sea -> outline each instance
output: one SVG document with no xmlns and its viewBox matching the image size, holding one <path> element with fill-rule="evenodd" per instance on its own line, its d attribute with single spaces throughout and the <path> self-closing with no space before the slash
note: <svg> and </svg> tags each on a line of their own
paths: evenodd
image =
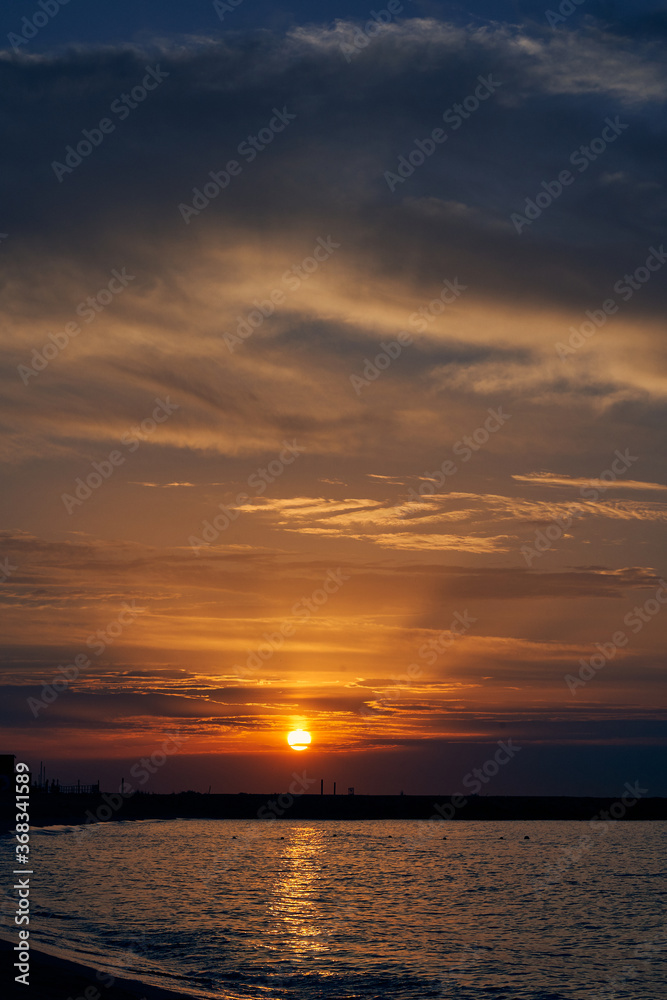
<svg viewBox="0 0 667 1000">
<path fill-rule="evenodd" d="M 36 829 L 31 832 L 32 939 L 52 952 L 118 976 L 139 979 L 189 997 L 232 1000 L 424 1000 L 431 997 L 464 1000 L 656 1000 L 667 997 L 666 822 L 620 822 L 594 826 L 577 822 L 173 820 Z M 14 897 L 5 896 L 2 908 L 3 937 L 13 936 Z M 12 840 L 2 838 L 0 855 L 11 864 Z"/>
</svg>

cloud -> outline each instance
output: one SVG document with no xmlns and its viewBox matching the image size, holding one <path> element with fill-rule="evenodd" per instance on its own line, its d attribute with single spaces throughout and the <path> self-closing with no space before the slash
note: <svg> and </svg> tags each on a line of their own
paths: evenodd
<svg viewBox="0 0 667 1000">
<path fill-rule="evenodd" d="M 130 481 L 130 485 L 138 485 L 146 487 L 161 488 L 182 488 L 187 487 L 192 488 L 195 484 L 184 482 L 160 483 Z"/>
<path fill-rule="evenodd" d="M 667 504 L 647 501 L 622 500 L 616 501 L 577 499 L 576 503 L 565 501 L 535 501 L 517 497 L 489 494 L 479 495 L 453 492 L 446 495 L 423 496 L 421 503 L 415 502 L 415 517 L 421 518 L 426 510 L 433 518 L 438 516 L 436 512 L 442 509 L 446 517 L 448 505 L 456 509 L 457 503 L 465 504 L 464 508 L 467 519 L 504 521 L 510 519 L 526 521 L 551 521 L 571 515 L 610 518 L 610 519 L 660 521 L 667 519 Z M 585 480 L 587 485 L 591 485 L 591 480 Z"/>
<path fill-rule="evenodd" d="M 639 481 L 628 479 L 607 480 L 580 478 L 572 476 L 559 475 L 545 472 L 522 475 L 512 475 L 512 479 L 530 484 L 548 486 L 567 486 L 596 488 L 604 491 L 608 489 L 621 489 L 651 491 L 667 491 L 667 485 L 663 484 Z"/>
<path fill-rule="evenodd" d="M 575 504 L 564 501 L 540 501 L 501 495 L 452 492 L 445 494 L 424 495 L 421 499 L 402 502 L 361 499 L 328 500 L 324 498 L 265 499 L 248 506 L 248 513 L 260 515 L 285 531 L 328 538 L 350 538 L 397 550 L 448 550 L 475 553 L 508 552 L 519 547 L 517 531 L 533 530 L 534 526 L 568 518 L 593 518 L 634 522 L 662 522 L 667 520 L 667 504 L 630 500 L 577 500 Z M 489 534 L 489 528 L 510 525 L 513 533 Z M 450 530 L 457 524 L 461 525 L 460 533 L 455 534 Z"/>
<path fill-rule="evenodd" d="M 355 28 L 345 22 L 281 33 L 239 34 L 142 50 L 139 45 L 26 56 L 5 54 L 0 61 L 2 88 L 17 97 L 4 123 L 6 228 L 13 232 L 4 291 L 13 320 L 5 341 L 6 457 L 96 455 L 145 417 L 155 395 L 171 392 L 181 408 L 143 447 L 231 455 L 270 453 L 285 435 L 299 435 L 311 454 L 361 454 L 393 436 L 423 409 L 432 442 L 439 440 L 438 400 L 445 390 L 464 406 L 468 396 L 524 392 L 533 402 L 568 407 L 573 397 L 593 405 L 665 403 L 655 372 L 666 293 L 656 278 L 608 325 L 604 348 L 591 341 L 577 365 L 563 368 L 553 345 L 612 293 L 613 281 L 642 263 L 655 236 L 652 222 L 664 184 L 664 155 L 654 117 L 666 95 L 664 67 L 656 40 L 629 40 L 593 25 L 581 31 L 545 32 L 493 24 L 477 29 L 426 19 L 407 19 L 382 31 L 360 58 L 347 65 L 339 45 Z M 629 129 L 522 238 L 509 226 L 509 216 L 568 164 L 570 152 L 598 135 L 611 108 L 620 107 Z M 445 277 L 458 277 L 469 289 L 456 307 L 430 321 L 410 349 L 359 400 L 348 382 L 378 350 L 434 298 Z M 448 135 L 447 145 L 391 194 L 383 177 L 405 154 L 489 73 L 502 82 L 491 99 Z M 112 133 L 59 184 L 51 166 L 109 111 L 111 100 L 140 81 L 150 58 L 170 76 Z M 275 106 L 297 116 L 188 227 L 177 210 L 219 169 L 271 118 Z M 284 303 L 232 354 L 223 340 L 277 287 L 287 293 Z M 26 386 L 17 374 L 69 323 L 78 319 L 82 332 Z M 119 266 L 135 276 L 126 289 L 89 324 L 75 310 L 106 284 Z M 329 235 L 340 247 L 294 290 L 281 283 Z M 602 183 L 604 176 L 622 173 L 637 181 L 626 187 Z M 406 399 L 406 387 L 415 377 L 423 388 L 419 399 Z M 493 149 L 495 183 L 486 183 L 489 148 Z M 593 255 L 589 250 L 594 233 L 603 234 Z M 638 349 L 628 353 L 624 345 L 631 336 Z M 540 149 L 540 175 L 531 151 Z"/>
<path fill-rule="evenodd" d="M 478 553 L 505 552 L 509 550 L 508 541 L 508 536 L 480 537 L 469 535 L 455 535 L 435 534 L 422 535 L 414 533 L 403 533 L 399 534 L 381 534 L 371 536 L 372 543 L 382 547 L 403 550 L 448 550 Z"/>
</svg>

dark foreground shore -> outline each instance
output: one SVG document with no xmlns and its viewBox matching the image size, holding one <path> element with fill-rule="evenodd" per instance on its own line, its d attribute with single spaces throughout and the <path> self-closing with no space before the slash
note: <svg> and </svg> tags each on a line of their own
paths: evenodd
<svg viewBox="0 0 667 1000">
<path fill-rule="evenodd" d="M 93 795 L 47 794 L 33 788 L 30 803 L 30 821 L 33 826 L 71 825 L 119 820 L 166 819 L 246 819 L 323 820 L 430 819 L 515 821 L 540 820 L 575 820 L 586 822 L 593 819 L 634 821 L 667 820 L 667 798 L 645 798 L 629 786 L 621 799 L 554 796 L 508 796 L 472 795 L 468 797 L 428 795 L 297 795 L 277 792 L 265 795 L 205 795 L 195 792 L 183 792 L 173 795 L 124 794 L 104 792 Z M 0 832 L 8 832 L 13 825 L 14 813 L 13 802 L 0 798 Z"/>
<path fill-rule="evenodd" d="M 188 994 L 182 991 L 174 992 L 149 986 L 135 980 L 116 977 L 110 985 L 111 975 L 100 973 L 100 979 L 94 969 L 50 955 L 35 948 L 31 948 L 29 986 L 14 982 L 17 971 L 13 966 L 15 953 L 9 939 L 0 938 L 0 995 L 7 1000 L 18 998 L 25 1000 L 143 1000 L 187 1000 Z"/>
<path fill-rule="evenodd" d="M 104 792 L 91 795 L 52 792 L 48 794 L 33 788 L 31 792 L 30 813 L 32 826 L 73 825 L 113 820 L 175 819 L 179 818 L 202 819 L 367 820 L 387 819 L 424 820 L 428 819 L 503 821 L 575 820 L 584 822 L 593 819 L 635 821 L 667 820 L 667 798 L 645 797 L 646 789 L 636 790 L 628 785 L 621 798 L 513 796 L 441 796 L 324 795 L 280 793 L 266 794 L 204 794 L 192 792 L 160 794 Z M 0 798 L 0 832 L 13 827 L 14 811 L 12 800 Z"/>
</svg>

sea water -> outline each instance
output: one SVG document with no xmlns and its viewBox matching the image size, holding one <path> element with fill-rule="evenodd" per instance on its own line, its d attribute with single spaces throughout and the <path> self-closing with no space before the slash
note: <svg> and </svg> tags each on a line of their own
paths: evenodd
<svg viewBox="0 0 667 1000">
<path fill-rule="evenodd" d="M 85 964 L 201 998 L 260 998 L 418 1000 L 433 997 L 466 1000 L 589 1000 L 606 998 L 656 1000 L 667 996 L 666 866 L 667 822 L 610 823 L 604 830 L 578 822 L 257 821 L 176 820 L 115 823 L 37 830 L 31 832 L 32 939 Z M 3 900 L 4 935 L 11 927 L 13 899 Z M 10 860 L 13 843 L 5 837 L 0 845 L 3 863 Z"/>
</svg>

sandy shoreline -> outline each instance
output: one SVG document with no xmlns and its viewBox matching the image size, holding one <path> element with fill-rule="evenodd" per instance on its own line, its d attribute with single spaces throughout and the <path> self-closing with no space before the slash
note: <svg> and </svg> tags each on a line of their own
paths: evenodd
<svg viewBox="0 0 667 1000">
<path fill-rule="evenodd" d="M 13 946 L 17 941 L 11 942 L 9 936 L 2 936 L 0 940 L 0 958 L 2 969 L 0 976 L 0 993 L 11 1000 L 21 997 L 26 1000 L 107 1000 L 185 1000 L 192 995 L 181 991 L 175 992 L 150 986 L 136 980 L 114 976 L 114 983 L 109 986 L 109 975 L 101 974 L 101 979 L 97 978 L 97 971 L 87 966 L 51 955 L 35 947 L 31 947 L 30 976 L 29 986 L 16 983 L 14 978 L 18 971 L 13 968 L 14 957 Z M 9 934 L 5 928 L 3 935 Z"/>
</svg>

